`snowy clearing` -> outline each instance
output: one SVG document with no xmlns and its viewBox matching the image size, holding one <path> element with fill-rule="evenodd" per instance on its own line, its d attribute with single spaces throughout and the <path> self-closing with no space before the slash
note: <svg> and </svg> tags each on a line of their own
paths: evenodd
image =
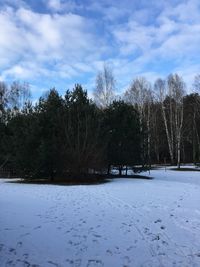
<svg viewBox="0 0 200 267">
<path fill-rule="evenodd" d="M 98 266 L 116 266 L 168 266 L 200 266 L 200 172 L 180 172 L 168 170 L 153 170 L 150 175 L 156 179 L 152 180 L 130 179 L 117 179 L 105 184 L 86 186 L 65 186 L 21 184 L 6 183 L 7 179 L 0 179 L 0 266 L 14 266 L 18 267 L 25 266 L 39 266 L 43 267 L 62 266 L 76 267 L 81 266 L 87 267 Z"/>
</svg>

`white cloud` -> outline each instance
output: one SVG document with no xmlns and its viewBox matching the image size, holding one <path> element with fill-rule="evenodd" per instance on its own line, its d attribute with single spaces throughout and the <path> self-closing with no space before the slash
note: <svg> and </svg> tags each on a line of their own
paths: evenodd
<svg viewBox="0 0 200 267">
<path fill-rule="evenodd" d="M 50 81 L 54 84 L 62 84 L 67 81 L 68 85 L 80 81 L 89 88 L 94 86 L 96 72 L 102 68 L 104 60 L 111 63 L 118 81 L 118 88 L 125 88 L 135 76 L 144 75 L 153 82 L 157 77 L 176 71 L 185 75 L 187 81 L 191 84 L 192 72 L 197 72 L 200 67 L 200 19 L 200 2 L 196 0 L 189 0 L 181 1 L 177 0 L 143 1 L 128 1 L 102 0 L 98 2 L 90 0 L 81 3 L 73 0 L 41 0 L 43 6 L 40 11 L 32 10 L 24 0 L 0 0 L 1 5 L 0 12 L 0 79 L 18 79 L 27 80 L 33 83 L 39 81 Z"/>
<path fill-rule="evenodd" d="M 21 8 L 15 11 L 13 8 L 6 8 L 0 12 L 0 24 L 4 26 L 0 28 L 0 66 L 3 70 L 1 76 L 5 77 L 32 78 L 36 77 L 40 74 L 50 76 L 55 70 L 55 75 L 63 77 L 68 77 L 80 74 L 80 71 L 88 71 L 87 62 L 87 58 L 90 58 L 92 53 L 97 59 L 101 49 L 97 52 L 95 43 L 98 39 L 93 32 L 92 26 L 89 21 L 81 16 L 69 13 L 65 14 L 43 14 L 34 12 L 29 9 Z"/>
<path fill-rule="evenodd" d="M 170 72 L 182 69 L 181 65 L 191 73 L 189 70 L 195 64 L 200 70 L 200 63 L 195 62 L 195 57 L 196 60 L 200 59 L 200 22 L 199 18 L 200 12 L 200 2 L 196 0 L 190 0 L 172 7 L 169 5 L 155 18 L 151 24 L 146 25 L 137 20 L 134 16 L 130 17 L 128 22 L 111 28 L 114 37 L 118 45 L 121 58 L 125 57 L 127 58 L 127 64 L 122 72 L 126 73 L 130 78 L 131 73 L 142 73 L 146 74 L 150 73 L 150 76 L 156 76 L 156 71 L 153 70 L 159 65 L 161 70 L 157 69 L 157 73 L 161 75 L 168 69 L 165 62 L 171 62 L 172 68 Z M 191 75 L 186 75 L 185 71 L 184 73 L 187 77 L 190 76 L 190 78 L 186 78 L 189 83 L 191 83 Z M 149 67 L 150 63 L 152 67 L 152 71 Z M 132 56 L 132 61 L 128 60 Z M 191 62 L 191 57 L 194 62 Z"/>
<path fill-rule="evenodd" d="M 49 0 L 48 2 L 48 6 L 49 8 L 57 11 L 61 10 L 61 1 L 59 0 Z"/>
</svg>

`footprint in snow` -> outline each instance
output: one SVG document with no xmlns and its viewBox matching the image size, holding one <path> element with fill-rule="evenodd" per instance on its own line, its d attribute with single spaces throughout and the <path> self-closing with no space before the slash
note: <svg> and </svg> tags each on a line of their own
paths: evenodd
<svg viewBox="0 0 200 267">
<path fill-rule="evenodd" d="M 65 259 L 67 260 L 65 261 L 71 265 L 74 265 L 74 261 L 69 259 Z"/>
<path fill-rule="evenodd" d="M 88 262 L 87 267 L 99 267 L 104 266 L 103 262 L 100 260 L 88 260 Z"/>
<path fill-rule="evenodd" d="M 58 267 L 60 266 L 56 263 L 51 261 L 46 262 L 54 266 Z"/>
<path fill-rule="evenodd" d="M 23 243 L 20 241 L 17 243 L 17 246 L 21 247 Z"/>
<path fill-rule="evenodd" d="M 133 246 L 131 246 L 126 249 L 128 251 L 129 251 L 133 249 Z"/>
<path fill-rule="evenodd" d="M 132 262 L 131 261 L 129 257 L 127 256 L 125 256 L 124 259 L 128 264 Z"/>
<path fill-rule="evenodd" d="M 153 239 L 151 240 L 153 241 L 160 240 L 160 236 L 159 235 L 155 235 Z"/>
<path fill-rule="evenodd" d="M 16 249 L 12 248 L 11 249 L 10 247 L 9 252 L 16 254 Z"/>
<path fill-rule="evenodd" d="M 14 266 L 13 263 L 13 261 L 12 260 L 8 260 L 6 263 L 6 266 Z"/>
<path fill-rule="evenodd" d="M 158 220 L 154 221 L 154 223 L 159 223 L 163 221 L 160 219 L 156 219 Z"/>
<path fill-rule="evenodd" d="M 162 243 L 164 245 L 168 246 L 168 243 L 167 242 L 163 240 Z"/>
<path fill-rule="evenodd" d="M 108 254 L 112 256 L 113 254 L 111 250 L 107 249 L 106 252 Z"/>
<path fill-rule="evenodd" d="M 163 252 L 159 252 L 158 255 L 160 256 L 164 256 L 167 255 Z"/>
<path fill-rule="evenodd" d="M 41 228 L 41 226 L 37 226 L 33 229 L 36 230 Z"/>
</svg>

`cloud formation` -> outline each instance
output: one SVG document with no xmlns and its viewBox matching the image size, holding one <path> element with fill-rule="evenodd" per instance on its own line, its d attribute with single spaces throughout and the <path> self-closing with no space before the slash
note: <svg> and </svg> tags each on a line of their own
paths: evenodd
<svg viewBox="0 0 200 267">
<path fill-rule="evenodd" d="M 43 88 L 53 86 L 66 87 L 76 82 L 80 82 L 92 88 L 96 73 L 101 67 L 104 61 L 112 62 L 119 88 L 124 88 L 135 76 L 146 75 L 151 81 L 157 77 L 164 76 L 175 71 L 184 75 L 188 83 L 192 83 L 192 77 L 199 71 L 200 63 L 200 19 L 200 4 L 198 0 L 172 1 L 135 1 L 131 2 L 126 0 L 122 1 L 104 0 L 97 2 L 91 0 L 81 1 L 45 0 L 33 1 L 18 0 L 12 1 L 8 0 L 0 1 L 0 78 L 7 81 L 15 79 L 29 81 L 38 91 L 38 95 Z"/>
</svg>

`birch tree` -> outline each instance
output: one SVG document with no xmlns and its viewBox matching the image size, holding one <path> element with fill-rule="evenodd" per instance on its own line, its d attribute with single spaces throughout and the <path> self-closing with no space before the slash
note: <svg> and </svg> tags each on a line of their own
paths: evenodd
<svg viewBox="0 0 200 267">
<path fill-rule="evenodd" d="M 185 84 L 181 77 L 177 74 L 170 74 L 168 78 L 168 86 L 171 97 L 174 101 L 174 113 L 175 131 L 176 145 L 177 163 L 177 167 L 180 168 L 181 158 L 181 140 L 182 136 L 183 120 L 183 110 L 184 108 L 183 101 L 185 93 Z"/>
<path fill-rule="evenodd" d="M 147 152 L 148 162 L 150 165 L 150 155 L 151 133 L 150 125 L 151 111 L 151 105 L 153 97 L 150 83 L 143 77 L 139 77 L 134 80 L 133 81 L 130 87 L 125 93 L 125 101 L 131 104 L 135 107 L 139 114 L 140 124 L 140 134 L 143 135 L 144 131 L 144 125 L 146 126 L 147 130 Z M 143 165 L 144 165 L 145 157 L 145 144 L 144 135 L 141 141 L 141 151 L 143 151 L 141 156 L 142 158 Z"/>
<path fill-rule="evenodd" d="M 3 122 L 5 110 L 6 107 L 8 102 L 8 89 L 7 85 L 3 82 L 0 82 L 0 122 Z"/>
<path fill-rule="evenodd" d="M 170 126 L 167 120 L 167 116 L 166 111 L 165 102 L 164 102 L 167 95 L 166 82 L 165 80 L 161 79 L 157 79 L 154 85 L 154 89 L 158 94 L 159 100 L 161 104 L 162 114 L 164 122 L 167 139 L 167 140 L 169 151 L 171 162 L 173 165 L 174 161 L 174 153 L 173 138 L 171 135 L 170 128 L 169 130 Z"/>
<path fill-rule="evenodd" d="M 17 81 L 15 81 L 11 84 L 9 92 L 9 106 L 12 111 L 13 109 L 13 112 L 14 114 L 18 112 L 23 108 L 25 104 L 27 104 L 30 99 L 31 96 L 29 84 L 24 82 L 25 83 L 21 83 Z"/>
<path fill-rule="evenodd" d="M 185 90 L 185 84 L 182 79 L 178 74 L 170 74 L 167 79 L 167 81 L 160 79 L 155 82 L 154 89 L 158 92 L 161 104 L 162 110 L 162 114 L 164 122 L 167 139 L 171 162 L 173 165 L 176 159 L 178 168 L 180 168 L 181 154 L 181 143 L 183 123 L 183 101 Z"/>
<path fill-rule="evenodd" d="M 199 74 L 195 76 L 193 85 L 194 93 L 196 93 L 200 94 L 200 74 Z"/>
<path fill-rule="evenodd" d="M 194 132 L 193 139 L 193 160 L 194 162 L 196 158 L 195 153 L 196 149 L 198 152 L 198 161 L 200 158 L 200 133 L 198 132 L 197 121 L 200 116 L 200 74 L 199 74 L 195 76 L 194 81 L 194 82 L 193 86 L 195 95 L 193 106 L 193 134 Z M 196 145 L 195 143 L 197 143 L 197 145 Z M 195 141 L 196 138 L 196 142 Z M 195 147 L 197 146 L 197 148 Z"/>
<path fill-rule="evenodd" d="M 101 108 L 106 108 L 111 104 L 114 99 L 115 92 L 116 88 L 116 84 L 113 72 L 111 68 L 108 64 L 104 64 L 103 69 L 103 70 L 98 73 L 96 79 L 96 85 L 93 93 L 96 104 Z"/>
</svg>

